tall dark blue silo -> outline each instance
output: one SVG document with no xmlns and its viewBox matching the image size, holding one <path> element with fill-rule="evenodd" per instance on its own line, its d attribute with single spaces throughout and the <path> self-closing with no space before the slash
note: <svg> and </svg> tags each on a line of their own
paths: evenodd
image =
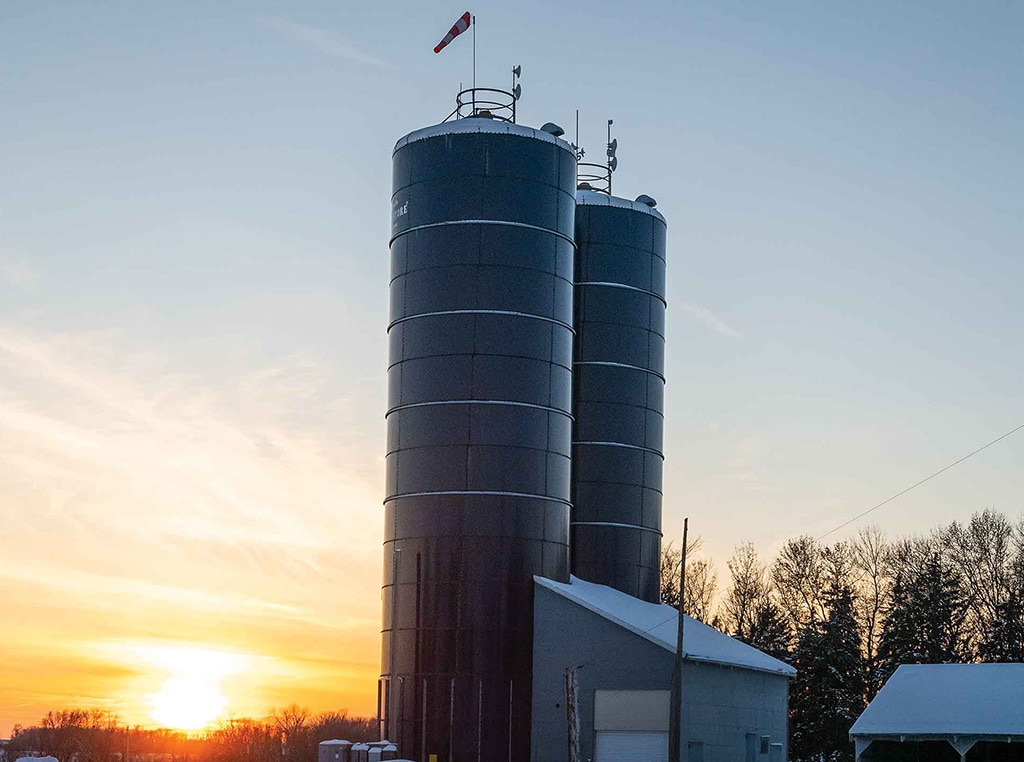
<svg viewBox="0 0 1024 762">
<path fill-rule="evenodd" d="M 572 573 L 578 577 L 615 588 L 641 599 L 659 601 L 663 454 L 666 219 L 650 205 L 589 190 L 578 191 L 575 234 L 578 249 L 575 267 L 575 341 L 573 394 Z"/>
<path fill-rule="evenodd" d="M 572 320 L 576 162 L 570 146 L 549 133 L 491 118 L 469 117 L 415 131 L 398 141 L 393 156 L 393 174 L 387 435 L 383 609 L 382 677 L 380 683 L 381 731 L 405 756 L 427 760 L 529 760 L 533 575 L 568 581 L 571 431 Z"/>
</svg>

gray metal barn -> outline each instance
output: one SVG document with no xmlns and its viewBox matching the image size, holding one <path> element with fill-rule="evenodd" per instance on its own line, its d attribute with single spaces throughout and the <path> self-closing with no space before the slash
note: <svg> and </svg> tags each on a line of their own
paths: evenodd
<svg viewBox="0 0 1024 762">
<path fill-rule="evenodd" d="M 677 630 L 677 611 L 670 606 L 649 603 L 613 589 L 572 577 L 568 584 L 537 577 L 535 584 L 533 663 L 532 762 L 564 762 L 568 759 L 565 690 L 565 668 L 577 666 L 580 732 L 582 758 L 596 762 L 627 759 L 659 760 L 667 758 L 668 700 Z M 796 674 L 792 667 L 688 617 L 684 627 L 683 720 L 684 747 L 691 762 L 772 762 L 786 759 L 789 678 Z"/>
</svg>

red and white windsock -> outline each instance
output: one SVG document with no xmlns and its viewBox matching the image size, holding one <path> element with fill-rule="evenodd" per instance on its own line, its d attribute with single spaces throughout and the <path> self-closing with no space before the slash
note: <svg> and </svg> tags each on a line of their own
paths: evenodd
<svg viewBox="0 0 1024 762">
<path fill-rule="evenodd" d="M 467 30 L 472 23 L 472 17 L 469 10 L 462 15 L 445 36 L 434 49 L 435 54 L 438 53 L 454 40 L 454 38 Z"/>
</svg>

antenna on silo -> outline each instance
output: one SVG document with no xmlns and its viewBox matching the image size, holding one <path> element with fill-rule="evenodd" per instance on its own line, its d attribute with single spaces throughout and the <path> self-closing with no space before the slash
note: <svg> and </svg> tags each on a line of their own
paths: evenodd
<svg viewBox="0 0 1024 762">
<path fill-rule="evenodd" d="M 512 68 L 512 87 L 511 92 L 513 96 L 514 100 L 518 101 L 521 96 L 521 86 L 518 81 L 521 74 L 521 65 L 517 65 Z"/>
<path fill-rule="evenodd" d="M 577 157 L 577 190 L 593 191 L 611 195 L 611 174 L 617 165 L 615 154 L 617 143 L 611 139 L 611 126 L 613 120 L 608 119 L 608 131 L 607 160 L 605 164 L 582 161 L 586 151 L 579 145 L 579 113 L 577 109 L 576 136 L 576 144 L 570 144 Z"/>
<path fill-rule="evenodd" d="M 613 123 L 613 119 L 607 119 L 607 134 L 608 138 L 606 154 L 607 158 L 608 178 L 609 195 L 611 192 L 611 179 L 612 173 L 617 169 L 617 160 L 616 156 L 617 146 L 617 140 L 612 139 L 611 134 L 611 127 Z"/>
<path fill-rule="evenodd" d="M 575 154 L 578 163 L 585 155 L 585 150 L 580 147 L 579 128 L 579 109 L 576 109 L 575 140 L 575 142 L 570 144 L 571 147 Z"/>
</svg>

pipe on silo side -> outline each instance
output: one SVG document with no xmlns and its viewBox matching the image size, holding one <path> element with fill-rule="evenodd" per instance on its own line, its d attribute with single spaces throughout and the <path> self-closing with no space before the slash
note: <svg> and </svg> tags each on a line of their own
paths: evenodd
<svg viewBox="0 0 1024 762">
<path fill-rule="evenodd" d="M 397 142 L 393 158 L 393 174 L 389 347 L 381 698 L 382 736 L 396 742 L 402 755 L 418 759 L 529 760 L 533 576 L 568 581 L 571 428 L 572 316 L 576 165 L 570 146 L 552 135 L 523 126 L 469 117 L 414 132 Z"/>
<path fill-rule="evenodd" d="M 663 460 L 665 281 L 666 223 L 664 217 L 648 205 L 586 190 L 577 193 L 575 289 L 575 319 L 576 337 L 574 355 L 571 556 L 572 573 L 579 578 L 609 586 L 650 602 L 659 602 Z"/>
</svg>

